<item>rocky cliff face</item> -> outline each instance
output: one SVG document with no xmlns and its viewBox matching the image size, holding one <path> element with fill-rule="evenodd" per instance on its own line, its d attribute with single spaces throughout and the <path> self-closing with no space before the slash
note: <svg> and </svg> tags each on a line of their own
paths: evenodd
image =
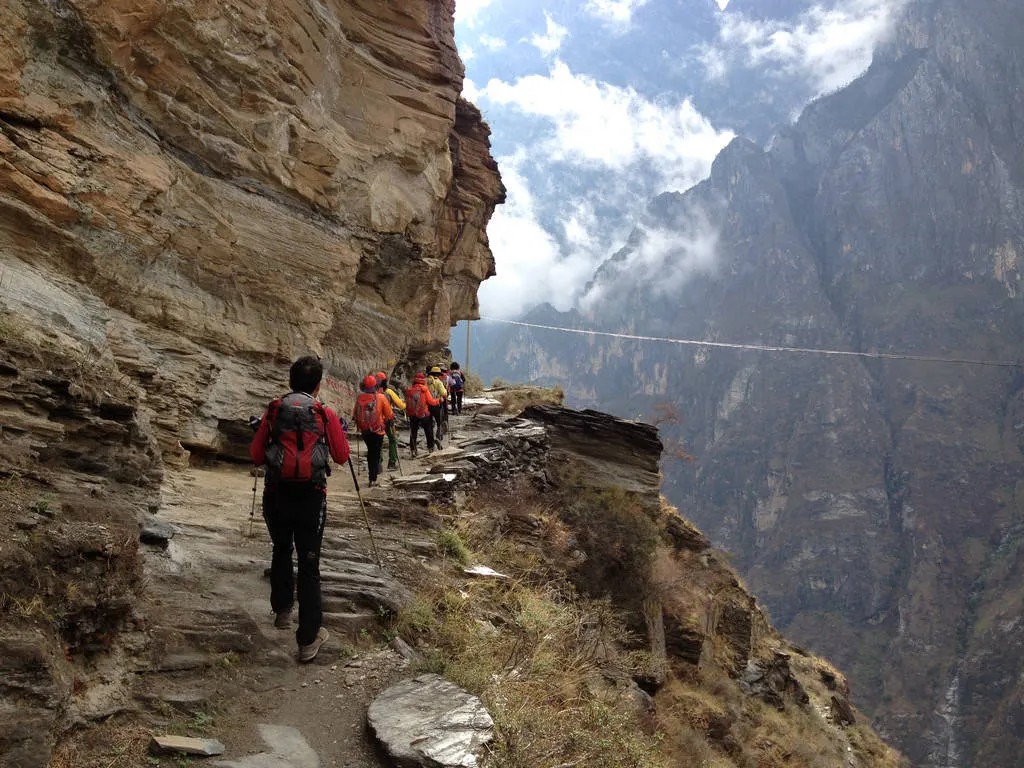
<svg viewBox="0 0 1024 768">
<path fill-rule="evenodd" d="M 464 70 L 453 45 L 453 0 L 395 3 L 349 0 L 307 3 L 100 2 L 12 0 L 0 6 L 0 532 L 0 550 L 0 710 L 18 715 L 0 739 L 0 763 L 36 766 L 61 729 L 106 714 L 80 710 L 70 697 L 80 671 L 122 644 L 118 633 L 136 621 L 132 600 L 139 578 L 137 516 L 160 507 L 160 484 L 167 467 L 183 467 L 191 455 L 245 453 L 246 417 L 286 384 L 287 362 L 301 353 L 321 353 L 327 366 L 327 400 L 343 405 L 354 377 L 445 344 L 451 323 L 477 314 L 476 288 L 494 269 L 484 227 L 504 193 L 479 111 L 460 97 Z"/>
<path fill-rule="evenodd" d="M 696 464 L 666 464 L 668 494 L 716 541 L 737 554 L 743 571 L 780 626 L 849 670 L 876 722 L 919 766 L 1019 765 L 1021 648 L 1015 637 L 1021 602 L 1020 558 L 1023 389 L 1019 368 L 849 360 L 597 341 L 569 342 L 548 332 L 517 332 L 504 350 L 512 378 L 568 373 L 569 400 L 649 416 L 658 402 L 678 407 L 681 424 L 664 428 L 698 456 Z M 710 179 L 684 195 L 665 195 L 652 203 L 645 224 L 597 279 L 604 293 L 588 317 L 568 317 L 570 323 L 670 337 L 1017 361 L 1024 322 L 1019 256 L 1024 243 L 1024 155 L 1020 151 L 1024 63 L 1016 39 L 1024 29 L 1024 11 L 1014 3 L 935 0 L 910 4 L 896 37 L 861 80 L 808 108 L 796 125 L 781 132 L 768 152 L 738 139 L 719 156 Z M 645 285 L 628 279 L 639 272 L 651 281 Z M 694 260 L 711 246 L 714 260 Z M 556 359 L 559 370 L 534 368 Z"/>
<path fill-rule="evenodd" d="M 81 353 L 130 378 L 144 391 L 164 460 L 182 461 L 183 447 L 219 450 L 222 423 L 253 409 L 253 400 L 279 387 L 281 363 L 302 351 L 319 351 L 339 380 L 379 367 L 407 350 L 441 345 L 452 322 L 477 313 L 475 289 L 494 269 L 483 228 L 504 192 L 488 149 L 488 130 L 475 108 L 460 99 L 463 68 L 454 48 L 451 1 L 383 6 L 373 2 L 285 3 L 112 3 L 15 0 L 4 5 L 0 52 L 0 302 L 7 325 Z"/>
</svg>

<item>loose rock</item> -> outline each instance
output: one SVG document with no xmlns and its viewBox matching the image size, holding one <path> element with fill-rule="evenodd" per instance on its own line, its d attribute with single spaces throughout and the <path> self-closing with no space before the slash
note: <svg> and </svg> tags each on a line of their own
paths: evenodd
<svg viewBox="0 0 1024 768">
<path fill-rule="evenodd" d="M 169 546 L 169 542 L 177 534 L 177 528 L 171 524 L 159 522 L 152 520 L 142 524 L 139 538 L 142 543 L 156 546 L 165 549 Z"/>
<path fill-rule="evenodd" d="M 476 768 L 480 748 L 493 739 L 493 721 L 480 699 L 437 675 L 428 674 L 401 682 L 385 690 L 370 705 L 367 716 L 370 727 L 389 755 L 400 765 L 434 768 Z"/>
<path fill-rule="evenodd" d="M 169 735 L 153 736 L 150 744 L 150 751 L 156 754 L 171 754 L 175 753 L 202 756 L 213 756 L 223 754 L 226 747 L 220 742 L 214 739 L 201 739 Z"/>
</svg>

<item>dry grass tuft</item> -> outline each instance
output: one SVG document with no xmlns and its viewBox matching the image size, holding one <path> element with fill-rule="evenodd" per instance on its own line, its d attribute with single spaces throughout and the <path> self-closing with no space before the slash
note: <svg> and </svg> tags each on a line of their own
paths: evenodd
<svg viewBox="0 0 1024 768">
<path fill-rule="evenodd" d="M 148 747 L 152 734 L 148 728 L 124 720 L 114 719 L 98 727 L 73 733 L 59 744 L 52 753 L 49 768 L 135 768 L 149 764 Z"/>
<path fill-rule="evenodd" d="M 501 403 L 504 411 L 511 414 L 517 414 L 534 405 L 562 405 L 564 398 L 564 392 L 561 387 L 546 388 L 527 385 L 510 385 L 503 389 L 492 393 L 497 400 Z"/>
</svg>

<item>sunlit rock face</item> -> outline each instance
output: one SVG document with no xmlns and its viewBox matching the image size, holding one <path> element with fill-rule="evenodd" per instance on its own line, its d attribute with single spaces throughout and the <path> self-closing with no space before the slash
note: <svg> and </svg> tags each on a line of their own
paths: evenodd
<svg viewBox="0 0 1024 768">
<path fill-rule="evenodd" d="M 0 11 L 0 298 L 6 328 L 101 362 L 110 375 L 127 377 L 142 389 L 165 460 L 181 461 L 187 448 L 221 451 L 232 424 L 282 385 L 282 363 L 304 351 L 321 353 L 339 382 L 386 365 L 409 349 L 442 346 L 454 320 L 477 316 L 476 287 L 494 271 L 484 226 L 504 193 L 479 111 L 459 97 L 464 72 L 453 43 L 452 0 L 390 4 L 357 0 L 331 0 L 325 3 L 10 1 Z"/>
<path fill-rule="evenodd" d="M 920 766 L 1018 765 L 1024 691 L 1018 679 L 1024 648 L 1018 637 L 1024 578 L 1019 546 L 1024 505 L 1024 383 L 1019 368 L 774 354 L 595 339 L 519 329 L 497 344 L 493 374 L 514 380 L 562 378 L 570 403 L 594 405 L 628 416 L 655 418 L 659 402 L 676 407 L 679 421 L 662 426 L 667 438 L 678 438 L 697 461 L 665 463 L 667 494 L 717 542 L 734 552 L 751 586 L 787 633 L 833 659 L 850 674 L 856 700 L 875 715 L 877 725 Z M 995 0 L 926 0 L 908 5 L 892 40 L 882 46 L 871 69 L 853 84 L 813 104 L 765 150 L 738 139 L 719 156 L 709 180 L 683 195 L 668 194 L 651 203 L 642 227 L 594 279 L 603 295 L 577 314 L 538 309 L 534 321 L 689 339 L 1019 362 L 1024 316 L 1020 255 L 1024 246 L 1024 60 L 1018 40 L 1024 31 L 1024 6 Z M 704 247 L 714 258 L 695 259 Z"/>
</svg>

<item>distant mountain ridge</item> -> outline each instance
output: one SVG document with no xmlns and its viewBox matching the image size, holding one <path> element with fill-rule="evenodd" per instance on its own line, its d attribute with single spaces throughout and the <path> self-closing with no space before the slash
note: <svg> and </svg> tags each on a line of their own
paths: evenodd
<svg viewBox="0 0 1024 768">
<path fill-rule="evenodd" d="M 682 440 L 698 461 L 665 464 L 667 495 L 719 543 L 734 553 L 754 592 L 767 603 L 776 623 L 849 671 L 857 703 L 875 715 L 877 727 L 920 766 L 1024 765 L 1017 746 L 1024 733 L 1024 646 L 1017 629 L 1024 602 L 1024 376 L 1013 370 L 685 349 L 514 328 L 494 342 L 488 371 L 512 380 L 561 380 L 571 403 L 593 405 L 624 415 L 652 418 L 659 403 L 678 408 L 681 423 L 661 425 L 668 437 Z M 1020 360 L 1024 325 L 1021 255 L 1024 244 L 1024 60 L 1020 46 L 1024 8 L 999 0 L 919 0 L 908 5 L 894 39 L 879 51 L 870 70 L 848 87 L 809 106 L 795 125 L 780 130 L 769 150 L 739 138 L 718 156 L 709 179 L 687 192 L 658 197 L 617 261 L 657 267 L 635 285 L 628 269 L 603 268 L 608 295 L 568 318 L 540 310 L 549 325 L 583 325 L 648 334 L 738 342 Z M 714 264 L 666 290 L 666 275 L 688 257 L 698 210 L 716 233 Z M 661 252 L 643 249 L 650 229 L 678 234 Z"/>
</svg>

